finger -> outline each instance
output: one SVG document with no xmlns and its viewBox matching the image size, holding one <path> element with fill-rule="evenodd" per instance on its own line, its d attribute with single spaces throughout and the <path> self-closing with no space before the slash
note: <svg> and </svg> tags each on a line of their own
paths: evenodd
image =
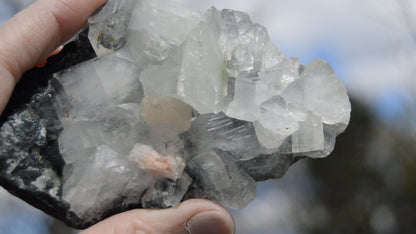
<svg viewBox="0 0 416 234">
<path fill-rule="evenodd" d="M 100 233 L 107 234 L 124 233 L 128 234 L 149 233 L 156 234 L 160 233 L 183 234 L 202 234 L 206 233 L 229 234 L 234 233 L 235 225 L 232 217 L 228 211 L 216 203 L 211 201 L 199 199 L 193 199 L 183 202 L 178 206 L 173 208 L 161 210 L 154 210 L 138 209 L 122 213 L 109 218 L 85 230 L 82 234 L 96 234 Z"/>
<path fill-rule="evenodd" d="M 97 8 L 106 2 L 106 0 L 38 0 L 28 8 L 20 12 L 0 28 L 0 114 L 4 108 L 16 83 L 20 78 L 23 73 L 45 58 L 61 44 L 67 40 L 85 25 L 88 16 L 94 12 Z"/>
<path fill-rule="evenodd" d="M 106 1 L 104 0 L 39 0 L 32 5 L 15 16 L 0 29 L 0 37 L 1 59 L 3 64 L 12 74 L 17 80 L 21 73 L 30 68 L 48 55 L 85 25 L 88 16 Z"/>
</svg>

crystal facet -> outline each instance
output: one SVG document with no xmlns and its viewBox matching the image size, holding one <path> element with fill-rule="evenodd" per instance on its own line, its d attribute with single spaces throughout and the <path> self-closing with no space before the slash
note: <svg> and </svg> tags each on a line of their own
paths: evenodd
<svg viewBox="0 0 416 234">
<path fill-rule="evenodd" d="M 141 0 L 134 4 L 129 1 L 122 2 L 118 5 L 111 2 L 99 13 L 90 20 L 93 35 L 99 33 L 114 35 L 123 29 L 125 47 L 56 75 L 54 82 L 57 91 L 55 97 L 57 110 L 64 129 L 59 139 L 61 153 L 68 164 L 72 166 L 91 158 L 87 171 L 65 174 L 63 197 L 79 215 L 95 204 L 112 198 L 103 188 L 111 189 L 113 199 L 123 192 L 125 186 L 131 178 L 126 171 L 134 169 L 150 178 L 145 185 L 148 189 L 141 199 L 143 207 L 166 207 L 175 205 L 180 201 L 190 185 L 194 184 L 207 197 L 233 208 L 245 207 L 255 196 L 256 186 L 253 178 L 263 178 L 267 175 L 256 176 L 258 168 L 269 172 L 269 178 L 279 178 L 294 159 L 291 155 L 308 156 L 314 158 L 327 156 L 333 147 L 335 136 L 343 131 L 349 120 L 350 105 L 345 89 L 328 64 L 322 60 L 315 60 L 303 67 L 296 58 L 287 58 L 272 44 L 265 28 L 252 22 L 247 14 L 238 11 L 210 9 L 204 14 L 196 13 L 181 8 L 168 1 Z M 102 47 L 108 39 L 98 42 L 95 37 L 91 40 L 98 54 L 102 54 Z M 117 26 L 113 31 L 97 27 L 104 24 L 109 20 Z M 99 179 L 118 175 L 117 183 L 108 182 L 104 185 Z M 88 195 L 88 199 L 81 202 L 77 196 Z M 110 7 L 114 11 L 109 17 L 104 17 Z M 109 46 L 108 50 L 115 50 L 120 46 Z M 100 177 L 92 175 L 101 169 Z M 131 18 L 128 28 L 125 21 Z M 247 162 L 253 162 L 252 169 Z"/>
</svg>

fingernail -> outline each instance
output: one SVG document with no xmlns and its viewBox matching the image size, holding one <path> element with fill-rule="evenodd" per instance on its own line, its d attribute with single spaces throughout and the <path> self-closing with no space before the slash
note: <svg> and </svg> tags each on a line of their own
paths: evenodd
<svg viewBox="0 0 416 234">
<path fill-rule="evenodd" d="M 210 211 L 208 212 L 204 212 L 196 215 L 191 218 L 186 225 L 186 228 L 190 234 L 232 234 L 234 231 L 234 224 L 233 220 L 229 217 L 217 211 Z"/>
</svg>

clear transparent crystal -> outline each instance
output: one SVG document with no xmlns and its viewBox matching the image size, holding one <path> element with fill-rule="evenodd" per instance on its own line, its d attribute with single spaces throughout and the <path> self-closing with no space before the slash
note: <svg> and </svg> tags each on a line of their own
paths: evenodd
<svg viewBox="0 0 416 234">
<path fill-rule="evenodd" d="M 327 62 L 318 59 L 303 67 L 296 58 L 288 58 L 272 44 L 265 27 L 252 22 L 247 14 L 239 11 L 210 9 L 204 14 L 193 12 L 166 0 L 117 1 L 111 0 L 97 14 L 90 18 L 90 40 L 99 57 L 55 75 L 50 87 L 54 92 L 54 102 L 63 130 L 58 139 L 60 152 L 66 163 L 64 174 L 63 197 L 77 214 L 93 214 L 98 206 L 120 205 L 118 198 L 123 197 L 122 205 L 140 204 L 144 208 L 155 208 L 175 206 L 185 197 L 206 197 L 233 208 L 243 208 L 256 196 L 256 180 L 281 177 L 298 156 L 320 158 L 329 155 L 334 147 L 336 136 L 344 131 L 349 121 L 351 109 L 346 90 Z"/>
</svg>

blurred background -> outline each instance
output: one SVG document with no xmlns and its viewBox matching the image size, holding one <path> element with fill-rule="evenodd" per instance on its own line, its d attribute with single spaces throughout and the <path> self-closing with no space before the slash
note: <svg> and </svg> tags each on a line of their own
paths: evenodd
<svg viewBox="0 0 416 234">
<path fill-rule="evenodd" d="M 304 65 L 316 58 L 327 59 L 346 86 L 352 101 L 352 116 L 349 128 L 337 140 L 335 150 L 329 158 L 317 160 L 302 160 L 293 165 L 282 179 L 258 183 L 258 197 L 247 207 L 238 211 L 232 210 L 237 226 L 237 233 L 382 233 L 413 233 L 416 229 L 416 43 L 416 1 L 412 0 L 208 0 L 177 0 L 194 9 L 204 11 L 214 4 L 218 9 L 227 8 L 249 12 L 253 21 L 266 26 L 273 42 L 289 57 L 298 57 Z M 59 222 L 12 196 L 0 188 L 0 233 L 24 234 L 41 233 L 78 233 Z M 30 0 L 0 0 L 0 24 L 33 1 Z"/>
</svg>

